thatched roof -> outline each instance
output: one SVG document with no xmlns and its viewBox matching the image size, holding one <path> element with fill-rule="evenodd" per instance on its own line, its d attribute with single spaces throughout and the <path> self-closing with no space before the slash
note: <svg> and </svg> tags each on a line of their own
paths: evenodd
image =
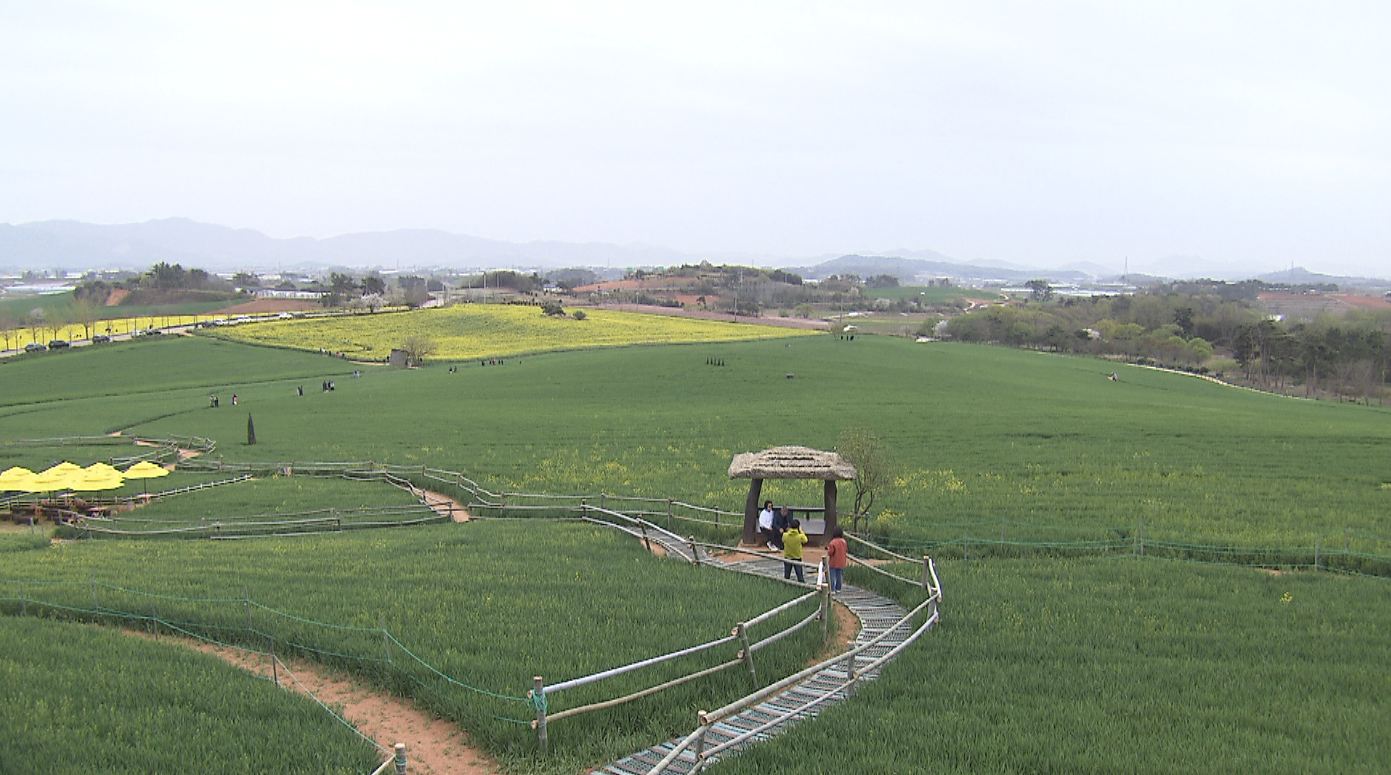
<svg viewBox="0 0 1391 775">
<path fill-rule="evenodd" d="M 852 480 L 857 476 L 854 467 L 835 453 L 796 446 L 781 446 L 755 453 L 743 453 L 735 455 L 729 468 L 730 478 L 840 480 Z"/>
</svg>

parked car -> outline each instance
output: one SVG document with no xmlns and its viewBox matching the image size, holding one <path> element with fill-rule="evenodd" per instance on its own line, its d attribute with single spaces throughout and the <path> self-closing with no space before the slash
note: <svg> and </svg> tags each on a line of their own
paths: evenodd
<svg viewBox="0 0 1391 775">
<path fill-rule="evenodd" d="M 55 339 L 48 342 L 48 349 L 58 349 L 67 348 L 71 345 L 67 340 Z"/>
<path fill-rule="evenodd" d="M 163 330 L 156 328 L 149 329 L 146 329 L 136 332 L 136 336 L 157 336 L 165 334 Z"/>
<path fill-rule="evenodd" d="M 111 336 L 103 334 L 98 334 L 93 336 L 91 340 L 93 344 L 109 343 L 113 340 Z"/>
<path fill-rule="evenodd" d="M 46 345 L 36 342 L 31 342 L 25 346 L 25 352 L 41 352 L 47 349 Z"/>
</svg>

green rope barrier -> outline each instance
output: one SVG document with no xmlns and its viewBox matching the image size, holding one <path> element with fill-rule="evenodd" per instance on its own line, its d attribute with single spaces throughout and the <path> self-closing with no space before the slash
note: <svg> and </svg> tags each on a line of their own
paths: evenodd
<svg viewBox="0 0 1391 775">
<path fill-rule="evenodd" d="M 528 702 L 527 698 L 514 695 L 507 695 L 472 686 L 462 682 L 442 672 L 412 652 L 402 644 L 388 631 L 383 631 L 387 638 L 398 647 L 407 655 L 435 674 L 452 684 L 481 695 L 503 700 L 521 702 Z"/>
</svg>

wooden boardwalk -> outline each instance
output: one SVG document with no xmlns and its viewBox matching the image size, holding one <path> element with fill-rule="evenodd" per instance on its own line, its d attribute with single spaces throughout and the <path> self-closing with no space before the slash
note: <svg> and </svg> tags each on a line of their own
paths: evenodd
<svg viewBox="0 0 1391 775">
<path fill-rule="evenodd" d="M 823 708 L 846 699 L 850 692 L 846 690 L 837 691 L 822 699 L 816 699 L 847 679 L 846 665 L 842 662 L 817 672 L 799 683 L 711 727 L 707 738 L 709 746 L 715 746 L 765 724 L 777 715 L 811 703 L 796 715 L 771 727 L 743 744 L 729 749 L 728 753 L 736 752 L 743 747 L 779 734 L 801 719 L 815 717 Z M 854 645 L 860 645 L 874 638 L 900 622 L 908 612 L 897 602 L 863 589 L 846 585 L 834 598 L 843 604 L 859 619 L 861 626 Z M 666 741 L 613 762 L 594 770 L 607 775 L 645 775 L 676 747 L 680 738 Z M 701 563 L 781 579 L 784 566 L 779 559 L 761 558 L 727 562 L 701 551 Z M 883 655 L 901 643 L 914 630 L 912 625 L 904 623 L 898 630 L 864 652 L 859 661 L 866 662 Z M 695 767 L 696 757 L 688 750 L 675 760 L 662 772 L 686 774 Z M 863 672 L 866 681 L 877 676 L 877 669 Z"/>
</svg>

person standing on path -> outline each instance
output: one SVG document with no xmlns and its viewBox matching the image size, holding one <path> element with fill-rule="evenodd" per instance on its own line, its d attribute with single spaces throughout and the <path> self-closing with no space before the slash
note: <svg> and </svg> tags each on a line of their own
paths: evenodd
<svg viewBox="0 0 1391 775">
<path fill-rule="evenodd" d="M 799 583 L 806 583 L 801 562 L 803 555 L 803 547 L 808 541 L 808 537 L 800 528 L 800 521 L 794 518 L 787 530 L 783 533 L 784 577 L 788 580 L 794 570 Z"/>
<path fill-rule="evenodd" d="M 833 593 L 841 591 L 843 579 L 843 573 L 848 561 L 848 545 L 844 537 L 844 530 L 838 527 L 834 530 L 832 540 L 826 545 L 826 555 L 829 569 L 831 589 Z"/>
</svg>

